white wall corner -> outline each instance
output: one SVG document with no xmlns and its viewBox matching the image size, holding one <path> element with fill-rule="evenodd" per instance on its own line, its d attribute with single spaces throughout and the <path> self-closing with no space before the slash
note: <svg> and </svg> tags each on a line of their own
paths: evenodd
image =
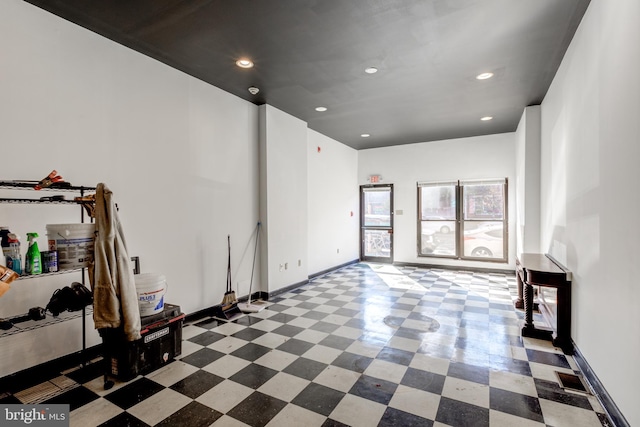
<svg viewBox="0 0 640 427">
<path fill-rule="evenodd" d="M 516 145 L 516 162 L 516 240 L 517 254 L 525 252 L 540 252 L 540 158 L 541 136 L 541 109 L 539 105 L 525 107 L 515 135 Z"/>
<path fill-rule="evenodd" d="M 308 237 L 307 222 L 307 123 L 268 105 L 263 105 L 260 110 L 260 138 L 262 171 L 261 176 L 261 210 L 265 219 L 266 271 L 266 280 L 268 291 L 272 292 L 287 286 L 302 282 L 308 279 L 307 244 Z"/>
</svg>

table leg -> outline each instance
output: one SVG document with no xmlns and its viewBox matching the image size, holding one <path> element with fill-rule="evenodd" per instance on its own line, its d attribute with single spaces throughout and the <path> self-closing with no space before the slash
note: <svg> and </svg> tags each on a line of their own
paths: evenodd
<svg viewBox="0 0 640 427">
<path fill-rule="evenodd" d="M 515 308 L 522 309 L 524 308 L 523 291 L 523 282 L 520 273 L 517 269 L 516 274 L 517 286 L 518 296 L 517 300 L 515 302 Z"/>
<path fill-rule="evenodd" d="M 527 283 L 524 287 L 524 300 L 525 320 L 525 324 L 522 330 L 522 336 L 547 340 L 551 340 L 553 332 L 554 331 L 537 329 L 534 324 L 533 319 L 534 302 L 533 299 L 534 297 L 533 286 Z"/>
<path fill-rule="evenodd" d="M 524 328 L 529 329 L 529 328 L 534 329 L 533 316 L 533 286 L 530 284 L 526 284 L 524 291 L 524 298 L 525 320 L 525 324 Z"/>
<path fill-rule="evenodd" d="M 553 340 L 553 344 L 558 347 L 562 348 L 565 353 L 570 355 L 574 354 L 573 344 L 570 337 L 571 319 L 571 289 L 569 285 L 564 287 L 558 288 L 557 295 L 557 331 L 556 338 Z"/>
</svg>

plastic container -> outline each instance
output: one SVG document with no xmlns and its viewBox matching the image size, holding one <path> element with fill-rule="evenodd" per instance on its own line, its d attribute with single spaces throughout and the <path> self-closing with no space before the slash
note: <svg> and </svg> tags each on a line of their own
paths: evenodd
<svg viewBox="0 0 640 427">
<path fill-rule="evenodd" d="M 1 226 L 0 229 L 0 236 L 2 249 L 2 253 L 0 255 L 0 265 L 7 266 L 6 257 L 9 256 L 9 242 L 8 235 L 11 233 L 8 227 Z"/>
<path fill-rule="evenodd" d="M 144 274 L 134 275 L 136 288 L 138 299 L 140 315 L 142 317 L 152 315 L 161 312 L 164 307 L 164 295 L 166 294 L 167 286 L 165 276 L 160 274 L 150 273 L 142 273 Z"/>
<path fill-rule="evenodd" d="M 29 245 L 27 252 L 25 256 L 25 275 L 36 275 L 41 274 L 42 270 L 41 265 L 41 257 L 39 249 L 36 238 L 39 237 L 38 233 L 27 233 Z"/>
<path fill-rule="evenodd" d="M 57 251 L 41 251 L 41 258 L 42 272 L 47 273 L 58 272 Z"/>
<path fill-rule="evenodd" d="M 8 237 L 9 245 L 9 255 L 6 256 L 6 266 L 14 271 L 19 275 L 22 275 L 22 260 L 20 246 L 20 242 L 17 236 L 13 233 L 9 233 Z"/>
<path fill-rule="evenodd" d="M 95 233 L 95 224 L 88 223 L 86 224 L 52 224 L 46 225 L 48 240 L 48 247 L 49 251 L 57 251 L 58 270 L 84 268 L 88 267 L 93 260 L 94 255 Z"/>
</svg>

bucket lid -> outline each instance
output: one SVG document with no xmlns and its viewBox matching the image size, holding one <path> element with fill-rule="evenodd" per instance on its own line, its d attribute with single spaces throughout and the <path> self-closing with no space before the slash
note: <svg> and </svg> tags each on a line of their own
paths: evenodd
<svg viewBox="0 0 640 427">
<path fill-rule="evenodd" d="M 47 230 L 52 229 L 66 229 L 70 230 L 79 229 L 85 230 L 87 229 L 91 229 L 95 228 L 95 224 L 93 223 L 75 223 L 71 224 L 47 224 L 46 226 Z"/>
<path fill-rule="evenodd" d="M 165 276 L 161 274 L 155 273 L 142 273 L 140 274 L 134 275 L 135 282 L 136 286 L 144 286 L 156 284 L 165 282 L 166 280 Z"/>
</svg>

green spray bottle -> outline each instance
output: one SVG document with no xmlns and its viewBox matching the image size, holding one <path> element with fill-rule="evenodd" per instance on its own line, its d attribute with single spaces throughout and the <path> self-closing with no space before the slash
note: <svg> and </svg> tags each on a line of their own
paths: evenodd
<svg viewBox="0 0 640 427">
<path fill-rule="evenodd" d="M 29 246 L 25 258 L 25 275 L 36 275 L 42 273 L 41 262 L 41 256 L 36 239 L 39 235 L 36 233 L 27 233 L 27 237 Z"/>
</svg>

